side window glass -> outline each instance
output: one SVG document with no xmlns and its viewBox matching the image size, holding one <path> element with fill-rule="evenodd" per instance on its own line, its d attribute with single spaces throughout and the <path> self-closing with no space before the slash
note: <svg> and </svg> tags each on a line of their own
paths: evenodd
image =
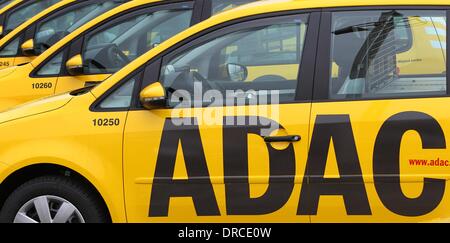
<svg viewBox="0 0 450 243">
<path fill-rule="evenodd" d="M 88 74 L 107 73 L 112 73 L 117 71 L 129 63 L 155 46 L 171 37 L 181 31 L 189 27 L 192 13 L 190 8 L 185 10 L 165 10 L 148 13 L 136 16 L 108 27 L 88 37 L 83 52 L 84 73 Z"/>
<path fill-rule="evenodd" d="M 40 12 L 53 5 L 54 4 L 59 2 L 61 0 L 41 0 L 43 1 L 39 1 L 18 9 L 7 16 L 7 20 L 6 18 L 5 23 L 4 29 L 7 33 L 13 30 L 21 24 L 23 23 Z"/>
<path fill-rule="evenodd" d="M 138 74 L 126 82 L 120 87 L 112 93 L 105 99 L 104 99 L 100 105 L 100 108 L 105 109 L 126 108 L 130 107 L 131 104 L 133 91 L 136 83 L 137 83 L 138 78 L 140 75 Z"/>
<path fill-rule="evenodd" d="M 47 76 L 52 75 L 56 75 L 60 74 L 61 69 L 63 60 L 63 57 L 64 51 L 61 51 L 61 52 L 50 59 L 46 64 L 41 67 L 37 73 L 37 75 Z"/>
<path fill-rule="evenodd" d="M 17 36 L 19 37 L 16 37 L 0 50 L 0 57 L 3 57 L 14 56 L 18 54 L 20 39 L 21 41 L 21 36 Z"/>
<path fill-rule="evenodd" d="M 305 40 L 308 16 L 304 14 L 287 20 L 280 20 L 270 24 L 256 27 L 250 27 L 217 37 L 207 42 L 180 54 L 169 60 L 165 60 L 161 73 L 161 79 L 168 92 L 171 106 L 181 106 L 188 105 L 187 100 L 197 102 L 199 98 L 203 99 L 203 95 L 215 93 L 219 97 L 215 97 L 213 105 L 206 99 L 202 100 L 203 106 L 214 105 L 233 105 L 254 104 L 259 100 L 266 99 L 268 94 L 275 94 L 278 102 L 289 102 L 294 100 L 296 92 L 300 59 Z M 200 97 L 196 94 L 200 93 Z"/>
<path fill-rule="evenodd" d="M 228 10 L 235 7 L 249 3 L 257 1 L 258 0 L 212 0 L 212 13 L 210 14 L 214 15 L 226 10 Z"/>
<path fill-rule="evenodd" d="M 56 14 L 56 16 L 47 20 L 43 22 L 38 26 L 34 40 L 36 48 L 36 51 L 38 54 L 43 52 L 65 36 L 69 34 L 85 23 L 91 20 L 101 14 L 111 9 L 121 3 L 118 1 L 108 1 L 100 3 L 93 3 L 80 8 L 76 8 L 63 14 Z"/>
<path fill-rule="evenodd" d="M 331 49 L 332 57 L 330 64 L 332 68 L 329 91 L 331 99 L 347 99 L 413 97 L 429 95 L 437 95 L 446 94 L 446 27 L 446 11 L 422 10 L 390 10 L 388 11 L 371 11 L 337 12 L 333 14 L 332 27 L 332 45 Z"/>
</svg>

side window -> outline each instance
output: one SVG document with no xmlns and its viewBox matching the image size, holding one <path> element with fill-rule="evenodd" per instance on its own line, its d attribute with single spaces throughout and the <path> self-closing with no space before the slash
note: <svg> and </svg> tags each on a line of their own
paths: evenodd
<svg viewBox="0 0 450 243">
<path fill-rule="evenodd" d="M 127 81 L 120 87 L 110 94 L 107 98 L 103 100 L 99 106 L 100 108 L 105 109 L 109 109 L 126 108 L 130 107 L 131 104 L 133 91 L 138 79 L 140 76 L 140 74 L 133 76 L 130 80 Z"/>
<path fill-rule="evenodd" d="M 54 4 L 59 2 L 61 0 L 42 0 L 40 1 L 36 1 L 36 2 L 17 9 L 15 11 L 8 15 L 5 21 L 4 29 L 6 33 L 11 31 L 15 29 L 15 28 L 40 12 L 53 5 Z"/>
<path fill-rule="evenodd" d="M 446 11 L 425 10 L 421 11 L 413 10 L 387 10 L 385 11 L 369 11 L 337 12 L 333 14 L 332 29 L 331 61 L 332 71 L 329 90 L 330 98 L 337 99 L 355 99 L 385 97 L 410 97 L 446 94 L 446 41 Z"/>
<path fill-rule="evenodd" d="M 38 70 L 37 75 L 42 76 L 48 76 L 59 75 L 61 70 L 63 60 L 64 52 L 65 51 L 61 51 L 61 52 L 53 57 L 48 61 Z"/>
<path fill-rule="evenodd" d="M 4 57 L 13 56 L 17 55 L 19 50 L 19 45 L 21 38 L 21 36 L 18 36 L 16 37 L 0 50 L 0 57 Z"/>
<path fill-rule="evenodd" d="M 237 6 L 242 5 L 253 2 L 258 1 L 256 0 L 212 0 L 212 15 L 214 15 L 226 10 L 228 10 Z"/>
<path fill-rule="evenodd" d="M 245 24 L 242 29 L 220 36 L 215 35 L 214 38 L 196 47 L 163 61 L 164 65 L 161 72 L 161 79 L 168 92 L 171 106 L 182 106 L 187 105 L 186 100 L 198 100 L 198 92 L 220 94 L 221 100 L 214 99 L 214 104 L 209 103 L 203 99 L 203 106 L 212 105 L 251 104 L 269 93 L 275 93 L 280 102 L 289 102 L 294 100 L 297 88 L 300 59 L 305 40 L 308 16 L 307 14 L 276 20 L 275 18 L 270 24 L 244 28 Z M 221 30 L 217 32 L 225 32 Z"/>
<path fill-rule="evenodd" d="M 111 9 L 120 4 L 120 1 L 107 1 L 100 3 L 92 3 L 88 5 L 84 6 L 80 8 L 76 8 L 63 14 L 56 13 L 55 16 L 43 22 L 38 26 L 34 40 L 36 48 L 36 51 L 38 54 L 43 52 L 65 36 L 69 34 L 85 23 L 91 20 L 101 14 Z"/>
<path fill-rule="evenodd" d="M 192 14 L 192 9 L 185 9 L 181 10 L 164 10 L 138 15 L 110 26 L 88 37 L 85 45 L 83 49 L 84 72 L 87 74 L 108 73 L 112 73 L 117 71 L 129 63 L 155 46 L 176 34 L 189 27 Z"/>
</svg>

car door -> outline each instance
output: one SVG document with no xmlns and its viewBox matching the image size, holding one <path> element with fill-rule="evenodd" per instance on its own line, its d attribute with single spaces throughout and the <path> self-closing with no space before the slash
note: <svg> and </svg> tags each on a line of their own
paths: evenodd
<svg viewBox="0 0 450 243">
<path fill-rule="evenodd" d="M 449 113 L 444 111 L 448 105 L 449 85 L 447 71 L 447 36 L 448 9 L 439 7 L 415 7 L 393 8 L 344 9 L 324 12 L 318 63 L 316 69 L 314 99 L 311 112 L 310 147 L 307 172 L 310 177 L 309 189 L 314 192 L 309 203 L 302 206 L 302 211 L 311 215 L 311 222 L 400 222 L 448 220 L 449 191 L 445 190 L 450 171 L 448 141 L 450 134 Z"/>
<path fill-rule="evenodd" d="M 179 48 L 166 52 L 162 57 L 151 61 L 143 71 L 142 85 L 136 87 L 135 96 L 148 85 L 160 80 L 168 92 L 167 106 L 151 110 L 144 109 L 138 103 L 129 111 L 124 136 L 124 171 L 126 204 L 128 220 L 132 222 L 257 222 L 261 220 L 268 222 L 309 222 L 309 216 L 296 213 L 302 184 L 308 147 L 307 143 L 312 87 L 312 69 L 314 62 L 320 12 L 261 18 L 238 23 L 222 28 L 213 28 L 206 35 L 184 41 Z M 265 67 L 273 72 L 256 72 L 248 67 Z M 260 63 L 260 55 L 268 58 L 265 63 Z M 276 68 L 291 64 L 291 68 Z M 293 79 L 287 79 L 293 73 L 297 73 Z"/>
<path fill-rule="evenodd" d="M 73 42 L 71 45 L 67 60 L 81 54 L 83 62 L 83 69 L 81 74 L 77 75 L 71 75 L 66 71 L 59 76 L 56 91 L 58 93 L 62 91 L 76 89 L 93 83 L 102 81 L 135 59 L 163 41 L 189 27 L 193 17 L 193 9 L 194 5 L 192 1 L 187 2 L 169 3 L 165 3 L 135 10 L 130 13 L 127 13 L 97 27 L 78 40 Z"/>
</svg>

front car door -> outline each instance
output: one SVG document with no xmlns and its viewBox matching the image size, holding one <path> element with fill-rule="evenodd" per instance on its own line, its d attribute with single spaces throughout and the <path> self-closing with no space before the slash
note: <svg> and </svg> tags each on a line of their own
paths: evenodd
<svg viewBox="0 0 450 243">
<path fill-rule="evenodd" d="M 245 21 L 222 28 L 215 28 L 207 34 L 195 39 L 186 40 L 179 48 L 169 51 L 160 59 L 152 60 L 142 72 L 142 84 L 135 87 L 135 101 L 140 91 L 152 82 L 161 81 L 169 94 L 167 106 L 152 110 L 145 110 L 138 103 L 129 111 L 124 136 L 124 167 L 126 203 L 128 220 L 132 222 L 257 222 L 261 220 L 273 222 L 309 222 L 309 215 L 298 215 L 299 196 L 302 185 L 308 147 L 310 104 L 310 97 L 312 93 L 312 68 L 314 62 L 320 12 L 313 12 Z M 125 80 L 122 85 L 127 86 L 129 81 Z M 118 97 L 112 100 L 123 100 Z"/>
<path fill-rule="evenodd" d="M 308 205 L 303 205 L 302 211 L 310 214 L 313 222 L 396 222 L 448 220 L 450 193 L 445 188 L 450 172 L 448 140 L 450 136 L 449 113 L 445 111 L 449 101 L 449 90 L 447 56 L 447 35 L 448 9 L 440 7 L 414 7 L 394 8 L 341 9 L 324 12 L 319 53 L 311 121 L 311 140 L 307 171 L 310 178 L 309 189 L 314 192 Z"/>
</svg>

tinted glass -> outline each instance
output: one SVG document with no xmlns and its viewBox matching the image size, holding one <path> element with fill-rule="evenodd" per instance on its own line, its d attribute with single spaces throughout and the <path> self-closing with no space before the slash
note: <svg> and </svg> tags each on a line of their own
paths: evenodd
<svg viewBox="0 0 450 243">
<path fill-rule="evenodd" d="M 113 8 L 121 3 L 120 1 L 111 0 L 106 2 L 98 3 L 94 2 L 88 5 L 83 5 L 83 7 L 76 8 L 62 14 L 55 13 L 53 17 L 49 18 L 38 26 L 34 40 L 36 51 L 38 54 L 44 51 L 61 39 L 75 30 L 79 27 L 84 24 L 105 12 Z"/>
<path fill-rule="evenodd" d="M 391 10 L 389 11 L 372 11 L 340 12 L 333 14 L 332 48 L 330 97 L 340 99 L 352 98 L 391 97 L 401 97 L 446 94 L 446 15 L 445 11 L 411 11 Z"/>
</svg>

